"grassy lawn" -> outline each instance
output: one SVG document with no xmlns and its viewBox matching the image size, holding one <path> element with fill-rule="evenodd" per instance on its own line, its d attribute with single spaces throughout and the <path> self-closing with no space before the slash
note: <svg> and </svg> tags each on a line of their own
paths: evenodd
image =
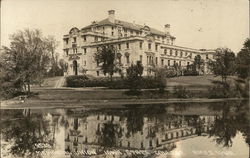
<svg viewBox="0 0 250 158">
<path fill-rule="evenodd" d="M 57 82 L 62 76 L 57 76 L 59 77 L 55 77 L 45 78 L 43 83 L 42 86 L 43 87 L 55 87 L 55 86 Z"/>
<path fill-rule="evenodd" d="M 174 86 L 179 85 L 195 87 L 204 86 L 210 86 L 212 85 L 212 81 L 221 81 L 221 77 L 218 76 L 216 77 L 212 75 L 208 75 L 204 76 L 182 76 L 178 77 L 170 78 L 167 79 L 167 86 Z M 230 80 L 231 80 L 236 77 L 231 76 L 227 79 Z"/>
<path fill-rule="evenodd" d="M 43 86 L 39 88 L 37 87 L 32 90 L 39 93 L 36 99 L 43 100 L 92 100 L 127 99 L 131 99 L 138 98 L 135 96 L 129 96 L 123 93 L 126 90 L 118 90 L 89 87 L 85 88 L 67 88 L 55 89 L 53 88 L 56 82 L 61 77 L 55 77 L 51 78 L 47 78 L 43 84 Z M 212 85 L 211 81 L 220 80 L 220 77 L 215 77 L 211 75 L 206 76 L 183 76 L 172 78 L 167 78 L 167 86 L 166 90 L 171 92 L 174 86 L 180 85 L 184 86 L 193 93 L 193 96 L 197 98 L 203 98 L 207 96 L 208 91 L 208 87 Z M 144 99 L 148 99 L 153 98 L 156 99 L 160 96 L 151 90 L 144 90 L 143 93 L 139 98 Z M 161 98 L 173 97 L 169 92 L 168 94 L 164 94 Z"/>
</svg>

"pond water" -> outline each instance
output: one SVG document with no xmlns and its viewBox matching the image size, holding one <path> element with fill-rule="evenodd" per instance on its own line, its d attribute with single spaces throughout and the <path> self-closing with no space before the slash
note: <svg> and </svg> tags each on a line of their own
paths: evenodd
<svg viewBox="0 0 250 158">
<path fill-rule="evenodd" d="M 38 109 L 7 109 L 1 110 L 1 157 L 68 157 L 119 158 L 190 158 L 205 158 L 209 157 L 218 158 L 224 157 L 235 158 L 245 158 L 249 157 L 249 105 L 249 101 L 232 101 L 228 102 L 208 103 L 181 103 L 149 105 L 125 105 L 114 108 L 92 108 Z"/>
</svg>

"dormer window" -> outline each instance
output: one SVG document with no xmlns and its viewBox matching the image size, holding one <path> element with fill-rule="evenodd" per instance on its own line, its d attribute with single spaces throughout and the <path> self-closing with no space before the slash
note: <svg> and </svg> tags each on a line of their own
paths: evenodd
<svg viewBox="0 0 250 158">
<path fill-rule="evenodd" d="M 86 36 L 83 36 L 83 39 L 85 43 L 86 41 Z"/>
<path fill-rule="evenodd" d="M 76 37 L 74 37 L 73 40 L 74 43 L 76 43 Z"/>
<path fill-rule="evenodd" d="M 68 44 L 69 40 L 67 37 L 66 39 L 64 39 L 66 43 L 67 44 Z"/>
</svg>

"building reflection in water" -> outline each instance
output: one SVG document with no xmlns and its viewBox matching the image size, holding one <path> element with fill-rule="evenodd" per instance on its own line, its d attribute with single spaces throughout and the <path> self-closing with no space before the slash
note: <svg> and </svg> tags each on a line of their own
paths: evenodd
<svg viewBox="0 0 250 158">
<path fill-rule="evenodd" d="M 161 151 L 170 152 L 176 148 L 176 142 L 187 139 L 193 138 L 202 135 L 208 135 L 209 132 L 214 123 L 214 120 L 221 116 L 215 115 L 199 115 L 195 114 L 183 115 L 167 112 L 164 107 L 154 109 L 154 107 L 148 108 L 116 110 L 102 111 L 104 110 L 96 111 L 85 111 L 81 109 L 70 110 L 68 117 L 68 126 L 65 133 L 65 151 L 72 153 L 79 156 L 79 154 L 87 155 L 91 155 L 91 151 L 95 151 L 98 156 L 106 153 L 104 152 L 111 149 L 115 149 L 123 153 L 129 150 L 138 150 L 142 151 L 145 150 L 149 153 L 153 153 L 156 151 Z"/>
<path fill-rule="evenodd" d="M 248 102 L 225 102 L 221 103 L 184 104 L 158 105 L 142 105 L 133 108 L 125 107 L 117 109 L 88 109 L 84 108 L 68 109 L 50 109 L 38 110 L 34 109 L 12 110 L 1 110 L 2 114 L 1 125 L 2 142 L 10 146 L 9 150 L 3 154 L 8 155 L 7 152 L 13 155 L 24 157 L 48 157 L 41 154 L 42 152 L 47 151 L 60 153 L 57 157 L 99 157 L 105 158 L 112 157 L 122 158 L 137 157 L 157 157 L 156 151 L 162 153 L 170 153 L 178 151 L 178 143 L 198 138 L 200 136 L 210 141 L 214 139 L 214 146 L 220 150 L 216 145 L 217 143 L 223 147 L 231 147 L 233 143 L 233 139 L 239 133 L 243 134 L 244 142 L 240 139 L 241 143 L 246 143 L 249 147 L 249 111 Z M 200 142 L 194 142 L 203 146 L 207 145 Z M 56 157 L 55 153 L 50 157 Z M 248 153 L 243 152 L 244 156 Z"/>
</svg>

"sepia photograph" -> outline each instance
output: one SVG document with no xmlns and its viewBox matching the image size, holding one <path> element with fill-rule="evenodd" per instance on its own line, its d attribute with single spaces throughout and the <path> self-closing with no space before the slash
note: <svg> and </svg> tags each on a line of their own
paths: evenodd
<svg viewBox="0 0 250 158">
<path fill-rule="evenodd" d="M 244 0 L 60 0 L 0 0 L 0 158 L 7 158 L 250 158 L 250 106 L 249 102 L 250 64 L 250 0 Z"/>
</svg>

